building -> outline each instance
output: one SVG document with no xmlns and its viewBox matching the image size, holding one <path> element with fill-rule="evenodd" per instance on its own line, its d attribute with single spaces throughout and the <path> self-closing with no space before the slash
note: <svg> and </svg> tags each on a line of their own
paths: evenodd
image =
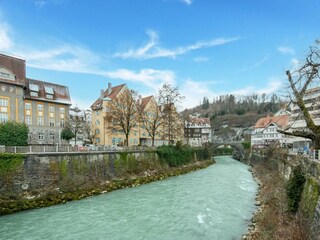
<svg viewBox="0 0 320 240">
<path fill-rule="evenodd" d="M 164 132 L 163 125 L 163 121 L 161 113 L 161 109 L 158 105 L 154 97 L 155 96 L 150 96 L 142 98 L 140 95 L 137 103 L 138 109 L 139 107 L 141 117 L 139 124 L 139 139 L 140 145 L 145 146 L 159 146 L 168 144 L 168 140 L 165 137 L 163 133 Z M 154 141 L 152 144 L 152 136 L 154 136 Z"/>
<path fill-rule="evenodd" d="M 92 130 L 95 134 L 95 139 L 94 143 L 98 145 L 110 146 L 111 145 L 125 145 L 125 133 L 119 128 L 114 126 L 112 116 L 109 115 L 111 101 L 117 101 L 122 98 L 123 94 L 129 90 L 125 84 L 120 85 L 112 87 L 111 83 L 108 83 L 108 89 L 100 91 L 100 97 L 91 105 L 92 113 Z M 133 129 L 130 133 L 128 146 L 139 145 L 139 137 L 137 129 Z"/>
<path fill-rule="evenodd" d="M 320 125 L 320 87 L 317 87 L 306 90 L 305 94 L 303 98 L 305 105 L 315 124 L 316 125 Z M 293 104 L 290 106 L 291 110 L 291 115 L 289 121 L 289 125 L 290 127 L 288 131 L 309 131 L 306 126 L 306 123 L 300 109 L 297 105 Z M 312 143 L 310 139 L 299 137 L 291 137 L 292 145 L 294 151 L 306 151 L 312 147 Z"/>
<path fill-rule="evenodd" d="M 18 57 L 0 54 L 0 122 L 14 121 L 19 122 L 25 122 L 29 127 L 28 144 L 44 144 L 51 145 L 62 144 L 60 137 L 61 131 L 64 127 L 66 122 L 69 117 L 69 108 L 71 104 L 68 87 L 47 82 L 26 78 L 26 63 L 24 59 Z"/>
<path fill-rule="evenodd" d="M 288 125 L 289 117 L 290 116 L 286 114 L 284 115 L 276 115 L 272 117 L 270 116 L 265 117 L 258 120 L 255 125 L 251 137 L 251 144 L 252 148 L 261 148 L 269 146 L 271 144 L 277 144 L 281 146 L 285 145 L 289 143 L 289 138 L 283 134 L 279 133 L 277 130 L 281 129 L 281 130 L 285 129 Z"/>
<path fill-rule="evenodd" d="M 112 102 L 116 102 L 123 107 L 118 110 L 125 110 L 126 99 L 133 98 L 133 96 L 126 96 L 133 93 L 128 88 L 126 84 L 119 85 L 114 87 L 109 82 L 107 90 L 100 90 L 100 97 L 91 105 L 92 113 L 92 130 L 95 134 L 94 144 L 107 146 L 112 145 L 127 145 L 125 133 L 121 127 L 120 128 L 116 119 L 118 114 L 112 115 L 110 107 L 112 107 Z M 143 145 L 152 146 L 152 138 L 145 124 L 143 124 L 141 116 L 146 116 L 145 120 L 152 120 L 159 112 L 162 108 L 158 106 L 153 96 L 149 96 L 144 98 L 140 97 L 134 102 L 135 109 L 133 109 L 132 120 L 134 125 L 131 129 L 128 138 L 128 146 L 134 146 Z M 157 146 L 168 143 L 165 124 L 162 123 L 156 131 L 154 145 Z M 174 141 L 180 140 L 181 136 L 174 132 Z M 163 121 L 162 115 L 161 117 L 158 121 Z M 179 122 L 176 118 L 175 123 Z M 173 136 L 173 132 L 171 132 L 171 136 Z"/>
<path fill-rule="evenodd" d="M 69 113 L 70 119 L 68 124 L 71 129 L 74 133 L 75 135 L 76 136 L 69 141 L 72 146 L 79 145 L 77 146 L 82 146 L 86 144 L 91 144 L 93 139 L 92 140 L 92 135 L 93 135 L 91 127 L 92 127 L 91 120 L 91 110 L 82 110 L 77 107 L 75 107 L 69 109 Z"/>
<path fill-rule="evenodd" d="M 209 118 L 201 118 L 189 116 L 191 117 L 185 123 L 184 134 L 186 143 L 187 143 L 192 146 L 202 146 L 204 143 L 211 142 L 212 136 L 212 131 L 211 127 L 210 120 Z"/>
</svg>

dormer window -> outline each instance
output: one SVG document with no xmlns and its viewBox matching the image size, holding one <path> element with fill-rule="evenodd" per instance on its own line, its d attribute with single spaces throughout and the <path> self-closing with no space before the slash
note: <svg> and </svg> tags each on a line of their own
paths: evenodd
<svg viewBox="0 0 320 240">
<path fill-rule="evenodd" d="M 39 86 L 35 84 L 31 84 L 30 82 L 29 86 L 30 92 L 30 96 L 34 97 L 38 97 L 39 95 Z"/>
<path fill-rule="evenodd" d="M 6 69 L 2 67 L 0 67 L 0 78 L 12 81 L 15 81 L 15 77 L 16 78 L 14 74 Z"/>
<path fill-rule="evenodd" d="M 51 99 L 53 99 L 54 91 L 52 87 L 46 87 L 45 85 L 44 89 L 45 87 L 46 98 Z"/>
</svg>

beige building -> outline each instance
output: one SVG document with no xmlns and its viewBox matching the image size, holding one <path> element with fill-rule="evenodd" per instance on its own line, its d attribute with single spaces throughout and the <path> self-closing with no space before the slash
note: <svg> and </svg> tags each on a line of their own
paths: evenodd
<svg viewBox="0 0 320 240">
<path fill-rule="evenodd" d="M 126 92 L 131 92 L 128 88 L 126 84 L 119 85 L 114 87 L 109 82 L 107 90 L 101 90 L 99 98 L 91 105 L 92 113 L 92 130 L 95 134 L 95 139 L 94 143 L 98 145 L 110 146 L 111 145 L 126 145 L 126 138 L 125 133 L 118 125 L 115 121 L 115 117 L 110 114 L 111 101 L 115 101 L 124 103 L 123 99 Z M 136 109 L 134 111 L 133 118 L 134 125 L 131 129 L 128 138 L 128 146 L 146 145 L 151 147 L 152 143 L 152 134 L 148 130 L 146 125 L 142 123 L 141 114 L 151 121 L 155 118 L 155 116 L 160 109 L 152 95 L 144 98 L 140 97 L 136 100 L 135 105 Z M 166 128 L 164 124 L 161 124 L 155 132 L 154 143 L 155 146 L 163 145 L 168 143 L 166 136 Z M 183 128 L 182 128 L 179 135 L 177 133 L 174 139 L 175 141 L 183 139 Z M 158 121 L 162 121 L 161 115 Z M 179 122 L 176 118 L 174 122 Z"/>
<path fill-rule="evenodd" d="M 60 135 L 65 123 L 69 116 L 68 111 L 71 104 L 68 87 L 42 81 L 26 78 L 26 64 L 25 60 L 14 56 L 0 54 L 0 122 L 14 121 L 19 122 L 25 122 L 29 127 L 28 144 L 43 144 L 52 145 L 61 144 Z"/>
</svg>

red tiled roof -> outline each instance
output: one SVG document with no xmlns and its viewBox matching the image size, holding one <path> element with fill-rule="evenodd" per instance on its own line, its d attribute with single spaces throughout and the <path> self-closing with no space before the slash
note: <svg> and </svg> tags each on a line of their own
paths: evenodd
<svg viewBox="0 0 320 240">
<path fill-rule="evenodd" d="M 191 124 L 202 125 L 206 124 L 210 125 L 210 119 L 208 118 L 190 118 L 190 120 L 189 120 Z"/>
<path fill-rule="evenodd" d="M 279 116 L 275 116 L 273 117 L 268 116 L 264 118 L 260 118 L 257 122 L 256 121 L 255 128 L 263 128 L 267 127 L 270 123 L 274 123 L 278 125 L 281 128 L 285 128 L 283 127 L 287 126 L 289 119 L 289 115 L 283 115 Z"/>
<path fill-rule="evenodd" d="M 112 100 L 116 97 L 121 90 L 126 84 L 122 84 L 111 88 L 111 93 L 108 94 L 108 89 L 105 90 L 103 96 L 103 98 L 105 98 L 107 97 L 111 99 Z M 92 110 L 93 109 L 98 109 L 102 107 L 101 102 L 102 104 L 103 99 L 99 98 L 91 105 Z"/>
</svg>

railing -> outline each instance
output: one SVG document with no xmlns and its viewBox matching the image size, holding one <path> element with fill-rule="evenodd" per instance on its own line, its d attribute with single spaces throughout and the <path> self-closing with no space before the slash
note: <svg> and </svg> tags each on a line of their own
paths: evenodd
<svg viewBox="0 0 320 240">
<path fill-rule="evenodd" d="M 299 155 L 307 157 L 312 160 L 319 161 L 320 161 L 320 150 L 308 150 L 304 151 L 297 149 L 291 149 L 287 152 L 291 155 Z"/>
<path fill-rule="evenodd" d="M 112 146 L 96 146 L 92 147 L 76 146 L 56 146 L 40 145 L 38 146 L 0 146 L 0 152 L 17 153 L 42 153 L 75 152 L 112 152 L 133 151 L 142 151 L 153 150 L 157 149 L 155 147 L 137 146 L 124 147 Z"/>
</svg>

